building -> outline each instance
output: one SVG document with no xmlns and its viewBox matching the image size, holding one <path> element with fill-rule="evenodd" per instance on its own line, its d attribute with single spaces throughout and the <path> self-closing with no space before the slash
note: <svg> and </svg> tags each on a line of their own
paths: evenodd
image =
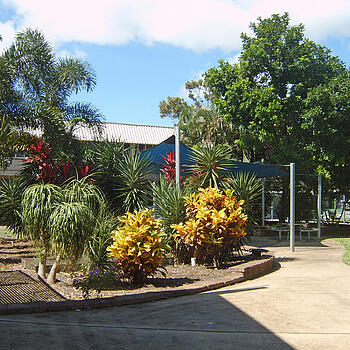
<svg viewBox="0 0 350 350">
<path fill-rule="evenodd" d="M 115 142 L 123 142 L 135 152 L 141 152 L 149 149 L 174 135 L 174 128 L 172 127 L 121 123 L 111 122 L 104 122 L 102 132 L 99 134 L 95 128 L 79 127 L 74 131 L 74 135 L 80 140 L 84 142 L 95 141 L 103 141 L 105 140 Z M 5 171 L 0 171 L 0 177 L 8 177 L 15 176 L 23 167 L 24 154 L 18 154 L 13 158 L 12 163 Z"/>
</svg>

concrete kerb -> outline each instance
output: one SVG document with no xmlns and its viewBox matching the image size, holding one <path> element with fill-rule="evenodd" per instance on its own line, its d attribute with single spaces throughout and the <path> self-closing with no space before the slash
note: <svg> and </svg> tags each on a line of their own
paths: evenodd
<svg viewBox="0 0 350 350">
<path fill-rule="evenodd" d="M 238 283 L 251 279 L 256 278 L 271 272 L 273 270 L 274 260 L 274 256 L 264 256 L 260 259 L 244 263 L 234 268 L 233 276 L 229 278 L 213 280 L 209 282 L 196 282 L 191 285 L 176 287 L 168 291 L 163 291 L 147 292 L 138 294 L 117 296 L 113 297 L 82 300 L 69 300 L 58 302 L 42 302 L 22 304 L 14 304 L 0 305 L 0 314 L 11 314 L 34 313 L 77 310 L 109 307 L 126 305 L 149 302 L 175 297 L 193 294 L 213 290 Z"/>
</svg>

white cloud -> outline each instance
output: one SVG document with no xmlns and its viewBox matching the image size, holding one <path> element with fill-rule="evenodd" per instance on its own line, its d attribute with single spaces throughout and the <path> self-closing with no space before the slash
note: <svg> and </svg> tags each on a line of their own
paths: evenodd
<svg viewBox="0 0 350 350">
<path fill-rule="evenodd" d="M 14 22 L 10 21 L 6 21 L 8 22 L 2 23 L 0 21 L 0 34 L 2 38 L 2 40 L 0 43 L 0 51 L 1 51 L 6 48 L 12 43 L 13 39 L 15 36 Z"/>
<path fill-rule="evenodd" d="M 75 57 L 83 59 L 87 58 L 87 53 L 83 51 L 76 48 L 72 51 L 69 51 L 65 49 L 61 50 L 57 52 L 57 56 L 62 57 Z"/>
<path fill-rule="evenodd" d="M 4 3 L 13 8 L 16 13 L 16 19 L 8 19 L 14 21 L 0 24 L 0 33 L 9 32 L 26 27 L 40 28 L 50 40 L 59 43 L 78 41 L 102 45 L 107 44 L 116 45 L 125 44 L 131 41 L 138 41 L 148 44 L 157 42 L 170 44 L 189 49 L 200 51 L 217 48 L 227 51 L 239 50 L 241 46 L 240 33 L 249 31 L 248 27 L 250 22 L 255 21 L 258 16 L 268 17 L 273 13 L 282 13 L 288 10 L 293 23 L 305 23 L 307 35 L 316 40 L 323 40 L 330 36 L 342 37 L 350 35 L 350 26 L 347 25 L 350 20 L 350 0 L 334 0 L 330 2 L 321 2 L 317 0 L 235 0 L 139 0 L 135 1 L 125 0 L 62 0 L 58 1 L 38 0 L 6 0 Z"/>
</svg>

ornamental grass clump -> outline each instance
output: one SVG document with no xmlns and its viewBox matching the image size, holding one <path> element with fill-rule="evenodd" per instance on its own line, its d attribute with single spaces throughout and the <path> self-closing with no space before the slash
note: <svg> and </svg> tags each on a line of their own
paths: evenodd
<svg viewBox="0 0 350 350">
<path fill-rule="evenodd" d="M 247 217 L 242 210 L 243 200 L 237 200 L 230 189 L 223 192 L 214 188 L 208 188 L 204 189 L 200 189 L 198 193 L 192 194 L 185 198 L 186 202 L 186 215 L 188 220 L 182 223 L 171 226 L 176 230 L 174 237 L 178 242 L 186 247 L 189 255 L 196 258 L 198 263 L 213 263 L 217 266 L 221 266 L 226 257 L 232 254 L 233 250 L 239 250 L 242 238 L 246 235 L 245 229 Z"/>
<path fill-rule="evenodd" d="M 118 261 L 118 266 L 123 273 L 123 277 L 128 279 L 132 283 L 144 283 L 146 278 L 161 268 L 160 264 L 163 259 L 166 252 L 169 248 L 165 242 L 165 234 L 161 231 L 160 220 L 152 217 L 152 210 L 147 209 L 142 211 L 135 211 L 133 214 L 129 212 L 118 218 L 123 225 L 116 230 L 112 232 L 113 244 L 107 248 L 109 257 Z"/>
</svg>

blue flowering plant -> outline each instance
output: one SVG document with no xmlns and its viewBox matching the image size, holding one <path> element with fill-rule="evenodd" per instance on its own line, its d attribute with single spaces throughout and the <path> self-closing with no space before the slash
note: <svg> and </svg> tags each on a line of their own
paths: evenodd
<svg viewBox="0 0 350 350">
<path fill-rule="evenodd" d="M 77 273 L 73 273 L 73 284 L 76 289 L 81 291 L 84 298 L 86 299 L 90 298 L 94 294 L 100 297 L 102 291 L 109 289 L 115 285 L 116 281 L 120 280 L 120 272 L 118 268 L 118 260 L 114 261 L 111 261 L 110 264 L 106 264 L 103 268 L 98 267 L 98 265 L 94 263 L 91 264 L 89 268 L 84 268 Z"/>
</svg>

